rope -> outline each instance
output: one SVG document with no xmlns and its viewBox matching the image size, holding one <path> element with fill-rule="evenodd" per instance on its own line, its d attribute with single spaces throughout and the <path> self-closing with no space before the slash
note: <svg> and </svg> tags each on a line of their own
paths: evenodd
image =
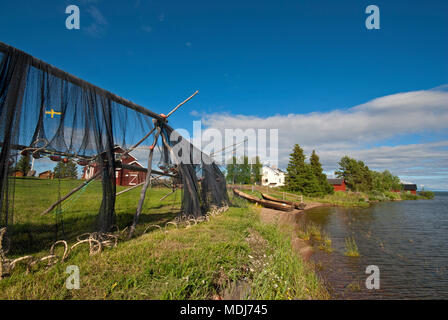
<svg viewBox="0 0 448 320">
<path fill-rule="evenodd" d="M 77 201 L 86 190 L 88 185 L 89 185 L 96 180 L 93 180 L 89 182 L 84 186 L 81 189 L 75 196 L 71 197 L 65 201 L 63 206 L 61 208 L 62 211 L 60 212 L 65 212 L 72 206 L 72 202 L 73 202 Z"/>
<path fill-rule="evenodd" d="M 114 248 L 118 246 L 118 241 L 127 238 L 124 234 L 127 228 L 120 232 L 117 226 L 117 233 L 86 233 L 77 237 L 77 242 L 69 247 L 67 241 L 63 240 L 55 241 L 51 247 L 47 256 L 39 258 L 29 255 L 13 259 L 7 259 L 2 244 L 3 238 L 6 232 L 6 228 L 0 229 L 0 280 L 6 275 L 10 275 L 17 265 L 22 264 L 26 264 L 26 274 L 35 271 L 36 267 L 43 262 L 47 262 L 45 268 L 48 269 L 58 263 L 66 261 L 75 248 L 83 244 L 89 244 L 89 256 L 100 254 L 105 247 Z M 210 221 L 211 217 L 216 216 L 228 210 L 228 206 L 222 207 L 212 207 L 210 211 L 203 217 L 195 218 L 190 215 L 176 218 L 176 221 L 167 222 L 164 227 L 158 225 L 152 224 L 146 227 L 143 234 L 147 232 L 150 228 L 157 229 L 166 234 L 169 232 L 168 226 L 173 225 L 172 230 L 178 229 L 180 225 L 184 225 L 186 229 L 191 228 L 201 222 Z M 55 255 L 55 248 L 59 245 L 63 245 L 64 249 L 62 256 Z"/>
</svg>

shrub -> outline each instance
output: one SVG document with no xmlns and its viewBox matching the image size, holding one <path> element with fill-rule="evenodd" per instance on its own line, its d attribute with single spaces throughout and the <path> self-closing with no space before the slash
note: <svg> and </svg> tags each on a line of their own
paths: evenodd
<svg viewBox="0 0 448 320">
<path fill-rule="evenodd" d="M 359 257 L 360 255 L 356 242 L 353 236 L 345 239 L 345 255 L 351 257 Z"/>
<path fill-rule="evenodd" d="M 424 190 L 419 192 L 419 196 L 425 199 L 433 199 L 434 197 L 434 192 L 430 191 L 426 191 Z"/>
</svg>

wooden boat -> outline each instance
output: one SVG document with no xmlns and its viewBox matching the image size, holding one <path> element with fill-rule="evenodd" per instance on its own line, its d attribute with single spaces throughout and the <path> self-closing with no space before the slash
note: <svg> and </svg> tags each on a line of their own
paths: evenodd
<svg viewBox="0 0 448 320">
<path fill-rule="evenodd" d="M 263 199 L 276 202 L 283 203 L 290 205 L 297 209 L 301 210 L 305 209 L 306 205 L 305 203 L 293 202 L 294 201 L 281 200 L 266 194 L 261 193 Z"/>
<path fill-rule="evenodd" d="M 263 207 L 270 208 L 277 210 L 286 211 L 291 211 L 295 208 L 293 206 L 285 203 L 281 203 L 264 199 L 258 199 L 260 198 L 245 193 L 237 189 L 233 189 L 233 192 L 240 197 L 254 203 L 257 203 L 263 206 Z"/>
</svg>

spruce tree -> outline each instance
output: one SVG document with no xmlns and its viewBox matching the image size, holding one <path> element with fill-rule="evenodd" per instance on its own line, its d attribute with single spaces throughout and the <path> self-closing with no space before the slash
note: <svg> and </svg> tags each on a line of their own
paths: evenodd
<svg viewBox="0 0 448 320">
<path fill-rule="evenodd" d="M 322 166 L 319 158 L 314 149 L 310 157 L 310 162 L 311 170 L 317 179 L 319 183 L 319 192 L 323 195 L 332 193 L 334 190 L 332 186 L 328 183 L 327 178 L 327 177 L 323 172 Z"/>
<path fill-rule="evenodd" d="M 261 164 L 259 156 L 256 156 L 254 165 L 253 163 L 252 166 L 252 174 L 253 182 L 256 184 L 261 184 L 262 176 L 262 164 Z"/>
<path fill-rule="evenodd" d="M 62 162 L 63 161 L 58 162 L 54 169 L 55 178 L 56 178 L 65 179 L 63 178 L 77 179 L 77 168 L 75 163 L 71 160 L 70 160 L 66 163 Z"/>
<path fill-rule="evenodd" d="M 296 192 L 303 193 L 304 191 L 304 183 L 307 176 L 307 168 L 305 164 L 305 156 L 302 148 L 297 144 L 295 144 L 293 151 L 290 155 L 289 163 L 287 167 L 287 174 L 285 180 L 285 185 L 288 190 Z"/>
<path fill-rule="evenodd" d="M 22 172 L 25 177 L 30 170 L 31 170 L 31 166 L 30 162 L 31 160 L 29 155 L 23 156 L 23 154 L 17 163 L 15 170 Z"/>
</svg>

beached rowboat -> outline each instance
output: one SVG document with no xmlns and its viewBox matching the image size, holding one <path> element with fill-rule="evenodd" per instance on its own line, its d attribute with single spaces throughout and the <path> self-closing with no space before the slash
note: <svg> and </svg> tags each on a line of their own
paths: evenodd
<svg viewBox="0 0 448 320">
<path fill-rule="evenodd" d="M 304 210 L 306 206 L 306 204 L 305 203 L 293 202 L 294 201 L 281 200 L 266 194 L 261 193 L 263 199 L 276 202 L 282 203 L 293 206 L 295 208 L 300 210 Z"/>
<path fill-rule="evenodd" d="M 285 203 L 281 203 L 273 201 L 262 199 L 258 199 L 260 198 L 245 193 L 237 189 L 233 189 L 233 192 L 240 197 L 245 199 L 254 203 L 258 203 L 264 207 L 270 208 L 283 211 L 291 211 L 295 208 L 293 206 Z"/>
</svg>

